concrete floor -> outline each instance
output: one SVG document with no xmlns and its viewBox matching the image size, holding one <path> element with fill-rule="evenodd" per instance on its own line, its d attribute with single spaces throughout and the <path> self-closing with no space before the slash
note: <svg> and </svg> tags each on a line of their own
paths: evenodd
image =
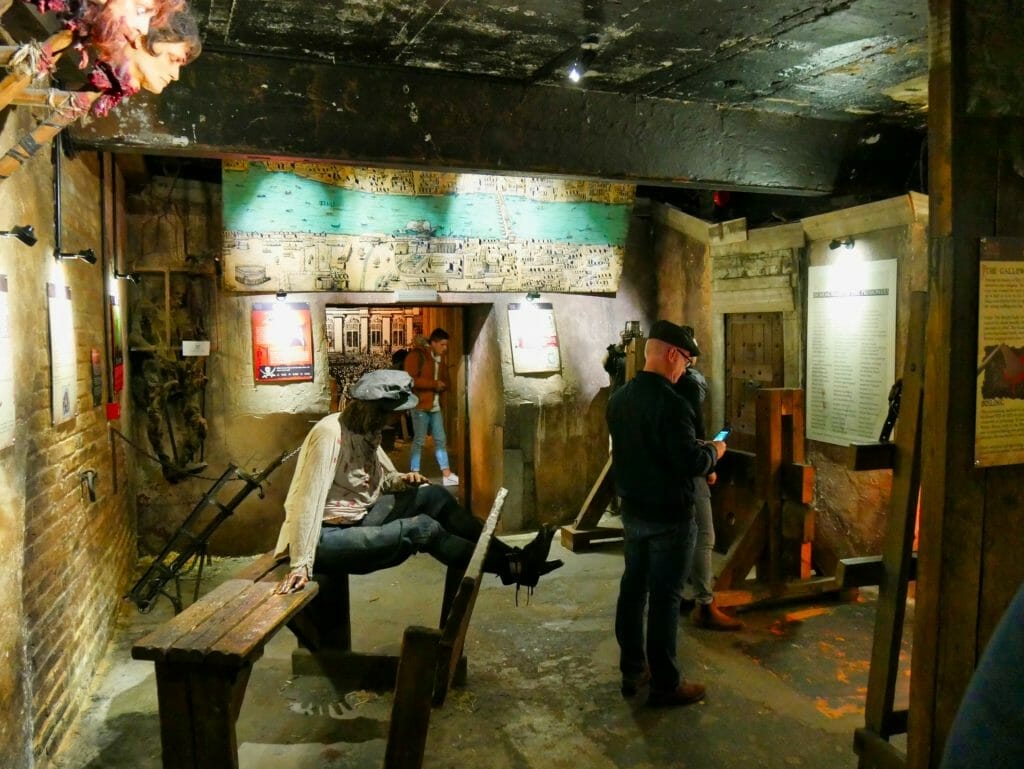
<svg viewBox="0 0 1024 769">
<path fill-rule="evenodd" d="M 575 555 L 556 545 L 552 556 L 564 558 L 567 566 L 544 579 L 528 605 L 514 606 L 514 590 L 489 576 L 480 591 L 466 647 L 469 660 L 469 682 L 432 715 L 425 767 L 553 768 L 558 767 L 671 767 L 675 769 L 786 768 L 838 769 L 857 766 L 851 746 L 853 729 L 861 725 L 875 602 L 866 590 L 857 601 L 805 603 L 745 612 L 746 630 L 728 635 L 698 630 L 683 621 L 679 649 L 685 676 L 708 683 L 706 701 L 686 708 L 652 709 L 620 695 L 613 616 L 622 556 L 617 548 Z M 251 677 L 238 725 L 241 769 L 380 768 L 392 696 L 388 693 L 335 690 L 325 677 L 291 675 L 290 657 L 296 641 L 286 629 L 271 642 Z M 59 769 L 154 769 L 161 766 L 153 663 L 130 660 L 131 642 L 172 615 L 167 600 L 147 615 L 139 615 L 131 604 L 125 604 L 116 637 L 96 678 L 91 707 L 73 728 L 54 764 Z M 397 653 L 404 626 L 437 622 L 444 569 L 423 554 L 395 569 L 352 579 L 354 648 Z M 204 593 L 240 567 L 246 559 L 217 559 L 204 580 Z M 900 700 L 906 700 L 906 674 L 901 672 Z M 521 544 L 527 536 L 507 538 Z"/>
</svg>

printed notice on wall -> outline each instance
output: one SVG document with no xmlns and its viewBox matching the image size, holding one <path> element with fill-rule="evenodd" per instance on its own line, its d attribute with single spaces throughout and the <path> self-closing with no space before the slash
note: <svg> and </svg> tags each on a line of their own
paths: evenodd
<svg viewBox="0 0 1024 769">
<path fill-rule="evenodd" d="M 53 424 L 59 424 L 74 418 L 77 413 L 77 375 L 75 354 L 76 348 L 70 287 L 47 282 L 47 293 L 49 301 L 49 320 L 52 386 L 52 414 Z"/>
<path fill-rule="evenodd" d="M 975 465 L 990 466 L 1024 463 L 1024 238 L 982 239 L 979 284 L 978 359 L 976 405 Z"/>
<path fill-rule="evenodd" d="M 894 381 L 897 272 L 897 260 L 856 262 L 809 268 L 808 287 L 806 434 L 809 439 L 840 445 L 876 442 L 888 411 L 888 393 Z"/>
<path fill-rule="evenodd" d="M 511 343 L 513 369 L 516 374 L 560 372 L 560 356 L 553 307 L 550 303 L 527 302 L 522 304 L 514 303 L 508 305 L 508 314 Z"/>
<path fill-rule="evenodd" d="M 256 383 L 282 383 L 304 381 L 312 381 L 314 371 L 311 314 L 309 305 L 305 303 L 274 302 L 270 303 L 254 303 L 252 310 L 252 331 L 254 378 Z"/>
<path fill-rule="evenodd" d="M 15 438 L 15 396 L 13 354 L 11 334 L 10 308 L 7 276 L 0 274 L 0 449 L 13 445 Z"/>
</svg>

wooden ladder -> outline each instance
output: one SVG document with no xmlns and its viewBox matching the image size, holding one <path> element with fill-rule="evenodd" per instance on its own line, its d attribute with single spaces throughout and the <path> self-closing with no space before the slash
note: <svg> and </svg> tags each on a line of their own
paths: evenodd
<svg viewBox="0 0 1024 769">
<path fill-rule="evenodd" d="M 926 292 L 913 292 L 911 299 L 908 345 L 902 382 L 902 401 L 894 452 L 892 506 L 884 546 L 865 710 L 865 726 L 854 731 L 854 750 L 859 756 L 858 769 L 903 769 L 906 765 L 906 755 L 888 741 L 890 736 L 907 733 L 909 712 L 893 708 L 909 581 L 913 578 L 913 545 L 920 484 L 923 377 L 925 354 L 925 326 L 928 298 Z"/>
</svg>

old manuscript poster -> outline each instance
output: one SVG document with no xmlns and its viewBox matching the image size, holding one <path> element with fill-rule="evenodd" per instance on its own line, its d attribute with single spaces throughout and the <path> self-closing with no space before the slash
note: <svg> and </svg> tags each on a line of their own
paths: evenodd
<svg viewBox="0 0 1024 769">
<path fill-rule="evenodd" d="M 888 393 L 894 380 L 897 271 L 897 260 L 856 262 L 809 268 L 808 291 L 806 433 L 809 439 L 840 445 L 876 442 L 888 410 Z"/>
<path fill-rule="evenodd" d="M 273 302 L 269 303 L 254 303 L 252 309 L 252 333 L 254 377 L 256 383 L 281 383 L 313 380 L 314 365 L 311 314 L 309 304 L 293 302 Z"/>
<path fill-rule="evenodd" d="M 979 287 L 978 359 L 976 407 L 975 462 L 976 466 L 990 466 L 1024 463 L 1024 239 L 1015 238 L 982 239 Z"/>
<path fill-rule="evenodd" d="M 14 399 L 15 395 L 13 358 L 8 287 L 8 277 L 0 273 L 0 450 L 14 443 L 16 415 Z"/>
<path fill-rule="evenodd" d="M 73 312 L 70 287 L 61 284 L 47 283 L 51 361 L 52 401 L 52 416 L 53 424 L 60 424 L 74 418 L 77 413 L 77 377 L 75 332 L 73 322 Z"/>
</svg>

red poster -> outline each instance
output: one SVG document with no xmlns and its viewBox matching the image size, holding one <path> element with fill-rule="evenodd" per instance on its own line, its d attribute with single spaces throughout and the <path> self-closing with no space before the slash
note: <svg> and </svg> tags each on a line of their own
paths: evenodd
<svg viewBox="0 0 1024 769">
<path fill-rule="evenodd" d="M 307 381 L 313 381 L 313 345 L 310 305 L 304 303 L 274 302 L 270 303 L 254 303 L 252 311 L 252 326 L 254 377 L 256 383 L 269 383 Z"/>
</svg>

